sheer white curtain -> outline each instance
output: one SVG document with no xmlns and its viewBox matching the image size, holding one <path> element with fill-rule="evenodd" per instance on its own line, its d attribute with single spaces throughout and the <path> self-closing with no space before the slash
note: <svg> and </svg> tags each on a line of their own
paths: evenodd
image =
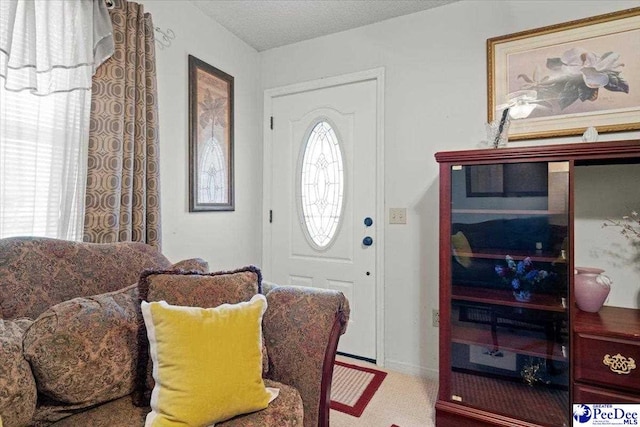
<svg viewBox="0 0 640 427">
<path fill-rule="evenodd" d="M 91 100 L 91 78 L 96 68 L 114 52 L 110 18 L 104 0 L 0 0 L 0 237 L 29 235 L 82 240 L 86 175 L 86 161 Z"/>
</svg>

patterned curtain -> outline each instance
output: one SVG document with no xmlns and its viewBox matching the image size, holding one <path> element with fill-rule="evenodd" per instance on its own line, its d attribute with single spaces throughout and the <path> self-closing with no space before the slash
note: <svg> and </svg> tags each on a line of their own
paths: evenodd
<svg viewBox="0 0 640 427">
<path fill-rule="evenodd" d="M 156 68 L 153 27 L 151 16 L 145 13 L 142 5 L 124 0 L 117 0 L 111 12 L 115 49 L 113 56 L 100 67 L 93 78 L 84 231 L 84 241 L 99 243 L 126 241 L 145 242 L 160 250 L 161 242 L 158 126 Z"/>
</svg>

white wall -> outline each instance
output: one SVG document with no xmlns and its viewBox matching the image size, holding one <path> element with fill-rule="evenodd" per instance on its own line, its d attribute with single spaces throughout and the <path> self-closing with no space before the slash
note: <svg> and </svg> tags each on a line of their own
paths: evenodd
<svg viewBox="0 0 640 427">
<path fill-rule="evenodd" d="M 259 212 L 262 206 L 262 177 L 261 119 L 262 92 L 260 86 L 260 62 L 258 52 L 205 15 L 190 2 L 182 0 L 144 0 L 145 11 L 152 13 L 154 25 L 164 30 L 171 28 L 176 36 L 168 49 L 156 48 L 159 98 L 163 253 L 173 262 L 190 257 L 201 257 L 208 260 L 212 269 L 228 269 L 250 264 L 259 264 L 261 257 L 261 229 Z M 235 92 L 235 212 L 188 212 L 188 68 L 187 59 L 190 54 L 234 76 Z"/>
<path fill-rule="evenodd" d="M 365 27 L 259 53 L 203 14 L 189 2 L 180 0 L 139 0 L 153 16 L 155 26 L 175 31 L 176 38 L 168 49 L 157 49 L 160 125 L 163 230 L 163 251 L 172 261 L 195 256 L 206 258 L 213 268 L 230 268 L 251 263 L 259 264 L 261 257 L 262 98 L 264 89 L 330 76 L 385 66 L 386 207 L 408 207 L 408 225 L 386 226 L 386 329 L 386 363 L 388 367 L 414 373 L 434 374 L 437 369 L 437 329 L 431 326 L 431 309 L 438 306 L 438 169 L 432 154 L 441 150 L 472 148 L 483 138 L 486 115 L 486 79 L 485 42 L 487 38 L 640 5 L 639 1 L 516 1 L 466 1 Z M 188 128 L 187 57 L 190 53 L 235 77 L 235 164 L 236 210 L 232 212 L 188 213 Z M 624 286 L 629 276 L 613 274 L 622 265 L 610 259 L 602 265 L 615 281 L 609 304 L 616 305 L 631 291 L 638 298 L 637 286 Z M 576 226 L 578 238 L 600 228 L 600 219 L 609 213 L 585 214 Z M 593 251 L 576 245 L 576 259 L 594 265 Z M 602 140 L 640 137 L 639 131 L 634 133 L 601 135 Z M 559 140 L 545 140 L 540 143 L 579 141 L 578 137 Z"/>
<path fill-rule="evenodd" d="M 438 351 L 437 329 L 431 326 L 431 310 L 438 306 L 438 166 L 433 157 L 436 151 L 472 148 L 485 137 L 484 126 L 486 119 L 486 38 L 497 36 L 637 6 L 639 1 L 465 1 L 364 27 L 262 52 L 262 88 L 267 89 L 310 80 L 380 67 L 385 67 L 385 177 L 386 207 L 408 207 L 408 225 L 386 225 L 385 299 L 386 367 L 413 373 L 434 374 L 437 369 Z M 626 134 L 603 135 L 601 140 L 640 137 L 640 131 Z M 560 140 L 566 142 L 580 141 L 578 136 Z M 540 143 L 559 142 L 546 139 Z"/>
<path fill-rule="evenodd" d="M 640 211 L 640 164 L 618 165 L 581 166 L 576 168 L 575 181 L 575 236 L 574 253 L 576 266 L 594 267 L 604 269 L 606 275 L 614 282 L 605 305 L 634 308 L 640 308 L 640 241 L 636 239 L 627 239 L 620 234 L 621 228 L 602 226 L 607 222 L 607 218 L 620 220 L 623 215 L 630 215 L 632 211 Z M 603 203 L 602 194 L 616 194 L 615 198 L 610 197 Z"/>
</svg>

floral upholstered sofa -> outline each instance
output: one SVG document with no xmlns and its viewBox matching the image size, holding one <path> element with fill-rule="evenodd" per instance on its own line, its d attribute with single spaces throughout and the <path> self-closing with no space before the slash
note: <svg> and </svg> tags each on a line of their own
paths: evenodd
<svg viewBox="0 0 640 427">
<path fill-rule="evenodd" d="M 97 427 L 142 426 L 150 407 L 138 407 L 132 402 L 138 373 L 138 329 L 141 324 L 137 282 L 142 272 L 149 269 L 182 272 L 207 272 L 206 262 L 197 258 L 173 264 L 150 246 L 138 243 L 92 244 L 42 238 L 18 237 L 0 239 L 0 386 L 0 416 L 4 427 L 35 426 L 88 426 Z M 238 426 L 328 426 L 331 378 L 339 335 L 345 332 L 350 308 L 343 294 L 333 291 L 262 284 L 260 290 L 266 296 L 268 307 L 263 319 L 263 333 L 268 363 L 263 372 L 266 386 L 280 387 L 280 395 L 264 410 L 236 417 L 216 425 L 221 427 Z"/>
</svg>

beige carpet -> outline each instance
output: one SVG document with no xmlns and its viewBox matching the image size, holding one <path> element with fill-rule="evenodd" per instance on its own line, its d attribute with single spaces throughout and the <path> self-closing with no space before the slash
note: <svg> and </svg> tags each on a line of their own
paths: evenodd
<svg viewBox="0 0 640 427">
<path fill-rule="evenodd" d="M 411 376 L 383 369 L 371 364 L 349 358 L 338 356 L 338 360 L 346 363 L 379 369 L 384 371 L 388 374 L 360 417 L 354 417 L 331 409 L 330 420 L 330 427 L 390 427 L 393 423 L 400 427 L 430 427 L 435 426 L 435 415 L 434 406 L 437 395 L 438 384 L 436 379 L 429 379 Z"/>
</svg>

